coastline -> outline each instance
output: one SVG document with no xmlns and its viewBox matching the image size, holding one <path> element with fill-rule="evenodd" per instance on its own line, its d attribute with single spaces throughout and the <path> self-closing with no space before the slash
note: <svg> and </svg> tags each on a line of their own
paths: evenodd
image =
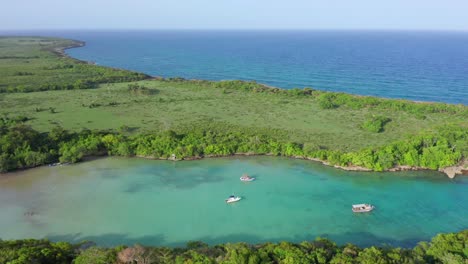
<svg viewBox="0 0 468 264">
<path fill-rule="evenodd" d="M 82 64 L 96 64 L 93 62 L 85 61 L 72 57 L 66 53 L 66 50 L 74 48 L 84 47 L 87 42 L 76 40 L 68 40 L 72 43 L 69 45 L 45 48 L 43 49 L 52 53 L 60 58 L 66 58 Z M 442 172 L 450 178 L 453 178 L 457 175 L 468 175 L 468 162 L 465 157 L 456 165 L 446 167 L 438 169 L 438 171 Z M 181 159 L 171 158 L 141 157 L 140 158 L 166 160 L 193 160 L 205 158 L 227 157 L 239 155 L 240 156 L 275 156 L 270 153 L 233 153 L 235 154 L 223 155 L 210 155 L 190 157 L 186 157 Z M 335 168 L 350 171 L 374 171 L 374 170 L 363 167 L 351 165 L 345 166 L 334 165 L 324 160 L 319 160 L 321 159 L 302 156 L 283 156 L 285 157 L 315 161 L 327 166 L 331 166 Z M 392 168 L 384 170 L 390 172 L 416 170 L 428 170 L 435 171 L 432 169 L 421 167 L 415 167 L 403 165 L 399 165 Z M 361 97 L 381 98 L 387 100 L 400 100 L 418 104 L 441 104 L 437 102 L 416 101 L 405 99 L 392 99 L 373 96 L 359 95 L 344 93 L 352 96 Z M 260 84 L 268 89 L 275 90 L 275 89 L 286 90 L 281 88 Z M 149 80 L 154 79 L 162 78 L 164 77 L 151 76 L 145 74 Z M 106 66 L 101 67 L 119 70 L 120 69 Z M 83 162 L 87 160 L 87 157 L 83 157 Z M 104 152 L 102 156 L 108 156 Z M 454 105 L 456 104 L 443 103 L 450 105 Z M 191 81 L 193 80 L 188 80 L 182 79 L 186 81 Z M 207 80 L 198 80 L 202 82 Z M 326 92 L 322 90 L 317 91 Z"/>
<path fill-rule="evenodd" d="M 66 58 L 71 59 L 78 63 L 83 64 L 89 64 L 93 65 L 97 64 L 91 61 L 86 61 L 75 58 L 66 53 L 66 50 L 70 49 L 83 47 L 86 46 L 86 42 L 77 40 L 69 40 L 73 43 L 67 46 L 62 46 L 50 48 L 45 48 L 44 50 L 52 52 L 52 53 L 61 58 Z"/>
<path fill-rule="evenodd" d="M 374 172 L 374 170 L 367 168 L 353 165 L 347 166 L 334 165 L 326 161 L 315 158 L 300 156 L 281 156 L 283 157 L 297 159 L 307 160 L 321 163 L 323 165 L 347 171 Z M 202 159 L 207 158 L 228 157 L 239 156 L 276 156 L 270 153 L 263 154 L 249 153 L 236 153 L 232 155 L 209 155 L 201 157 L 191 157 L 180 159 L 162 158 L 146 157 L 140 156 L 136 156 L 137 158 L 141 158 L 159 160 L 186 161 Z M 451 179 L 455 178 L 458 175 L 468 175 L 468 160 L 462 160 L 458 165 L 452 166 L 447 167 L 438 169 L 438 171 L 443 173 Z M 415 171 L 436 171 L 429 168 L 409 166 L 405 165 L 398 165 L 394 167 L 387 170 L 381 171 L 384 172 Z"/>
<path fill-rule="evenodd" d="M 67 46 L 63 46 L 55 47 L 51 49 L 44 49 L 51 52 L 60 58 L 63 58 L 70 59 L 80 64 L 98 65 L 96 62 L 92 61 L 83 60 L 70 56 L 66 51 L 70 49 L 79 48 L 86 46 L 86 42 L 84 41 L 72 39 L 65 39 L 73 42 L 71 44 Z M 135 71 L 126 69 L 113 67 L 109 66 L 105 66 L 99 65 L 101 67 L 109 68 L 109 69 L 126 71 L 131 72 L 139 73 Z M 158 78 L 145 73 L 140 73 L 142 74 L 146 76 L 146 79 L 151 79 Z"/>
<path fill-rule="evenodd" d="M 65 51 L 69 49 L 78 48 L 86 46 L 86 42 L 84 41 L 72 39 L 65 39 L 73 42 L 71 45 L 62 47 L 57 47 L 50 51 L 52 52 L 60 57 L 64 58 L 68 58 L 76 61 L 82 63 L 94 65 L 98 65 L 96 62 L 82 60 L 71 56 Z M 453 103 L 433 101 L 424 101 L 401 98 L 382 97 L 369 95 L 355 94 L 346 92 L 332 91 L 325 90 L 313 88 L 315 90 L 322 92 L 341 93 L 357 97 L 363 98 L 367 97 L 371 98 L 375 98 L 387 100 L 393 100 L 404 101 L 419 104 L 446 104 L 455 106 L 460 104 Z M 147 80 L 159 80 L 167 77 L 156 75 L 151 75 L 147 73 L 142 72 L 138 72 L 147 76 Z M 268 89 L 274 90 L 278 89 L 283 90 L 289 90 L 283 88 L 265 84 L 254 80 L 251 81 L 259 84 Z M 226 80 L 218 80 L 194 79 L 187 79 L 183 77 L 171 77 L 174 78 L 180 78 L 186 81 L 198 81 L 221 82 Z M 122 70 L 126 71 L 135 72 L 135 71 L 122 68 L 117 68 L 109 66 L 104 65 L 100 65 L 102 67 L 118 70 Z M 301 90 L 308 87 L 302 87 Z M 466 106 L 462 104 L 461 105 Z"/>
<path fill-rule="evenodd" d="M 81 161 L 64 165 L 64 166 L 91 161 L 98 159 L 110 157 L 135 158 L 139 159 L 156 160 L 179 162 L 185 162 L 199 160 L 203 159 L 228 158 L 239 156 L 241 157 L 250 156 L 258 156 L 281 157 L 293 159 L 305 160 L 319 163 L 324 166 L 332 167 L 336 169 L 347 171 L 368 172 L 378 172 L 371 169 L 359 166 L 352 165 L 348 166 L 333 165 L 326 161 L 315 158 L 300 156 L 280 156 L 269 153 L 260 154 L 256 153 L 235 153 L 231 155 L 210 155 L 186 157 L 180 159 L 172 157 L 165 158 L 161 157 L 145 156 L 121 156 L 109 155 L 104 153 L 101 155 L 95 155 L 85 156 Z M 437 171 L 445 174 L 448 178 L 453 179 L 457 176 L 468 176 L 468 160 L 463 160 L 457 165 L 445 167 L 437 170 L 433 170 L 429 168 L 419 167 L 415 167 L 404 165 L 399 165 L 389 169 L 380 172 L 392 172 L 415 171 Z M 18 169 L 3 173 L 0 172 L 0 177 L 11 177 L 15 173 L 50 166 L 56 163 L 50 163 L 48 164 L 41 165 L 34 167 Z"/>
</svg>

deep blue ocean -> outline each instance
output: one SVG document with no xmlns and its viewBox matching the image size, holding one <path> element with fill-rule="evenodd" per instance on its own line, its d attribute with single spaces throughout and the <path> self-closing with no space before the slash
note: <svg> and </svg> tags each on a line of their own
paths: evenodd
<svg viewBox="0 0 468 264">
<path fill-rule="evenodd" d="M 72 49 L 68 51 L 71 56 L 103 65 L 134 70 L 157 76 L 215 80 L 235 79 L 250 80 L 282 88 L 306 87 L 357 94 L 425 101 L 433 101 L 468 104 L 468 32 L 407 32 L 349 31 L 141 31 L 88 32 L 70 31 L 68 32 L 42 32 L 42 34 L 72 38 L 85 41 L 87 45 L 83 48 Z"/>
</svg>

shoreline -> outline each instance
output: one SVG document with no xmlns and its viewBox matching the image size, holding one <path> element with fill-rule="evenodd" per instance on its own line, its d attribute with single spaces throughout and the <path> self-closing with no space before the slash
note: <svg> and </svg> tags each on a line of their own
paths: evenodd
<svg viewBox="0 0 468 264">
<path fill-rule="evenodd" d="M 71 59 L 78 63 L 83 64 L 90 64 L 95 65 L 96 63 L 89 61 L 81 60 L 73 57 L 66 53 L 66 50 L 70 49 L 83 47 L 86 46 L 86 42 L 77 40 L 70 39 L 72 40 L 69 41 L 73 42 L 70 45 L 66 46 L 62 46 L 50 48 L 44 48 L 44 50 L 49 51 L 54 54 L 60 58 L 66 58 Z"/>
<path fill-rule="evenodd" d="M 405 165 L 398 165 L 392 168 L 380 172 L 390 172 L 411 171 L 438 171 L 444 174 L 449 178 L 452 179 L 457 176 L 468 175 L 468 160 L 463 160 L 457 165 L 441 168 L 437 170 L 433 170 L 429 168 L 409 166 Z M 236 153 L 232 155 L 209 155 L 201 157 L 191 157 L 180 159 L 163 158 L 159 158 L 139 156 L 134 157 L 140 158 L 156 160 L 181 161 L 185 161 L 198 160 L 208 158 L 222 158 L 240 156 L 268 156 L 275 157 L 277 156 L 270 153 L 263 154 L 249 153 Z M 342 170 L 348 171 L 371 172 L 379 172 L 368 168 L 353 165 L 347 166 L 333 165 L 326 161 L 316 158 L 300 156 L 279 156 L 288 158 L 312 161 L 320 163 L 325 166 L 331 167 Z"/>
<path fill-rule="evenodd" d="M 389 172 L 420 171 L 440 172 L 446 175 L 448 178 L 453 179 L 457 176 L 468 176 L 468 160 L 463 160 L 457 165 L 440 168 L 437 170 L 421 167 L 415 167 L 404 165 L 399 165 L 383 171 L 377 171 L 363 167 L 354 165 L 346 166 L 334 165 L 322 160 L 316 158 L 300 156 L 280 156 L 269 153 L 262 154 L 252 153 L 235 153 L 231 155 L 211 155 L 187 157 L 180 159 L 170 157 L 168 158 L 145 156 L 117 156 L 104 154 L 98 155 L 85 156 L 82 160 L 75 163 L 61 164 L 59 162 L 59 166 L 65 166 L 92 161 L 103 158 L 115 157 L 124 158 L 131 158 L 152 160 L 156 160 L 178 162 L 186 162 L 207 159 L 225 158 L 258 156 L 279 157 L 316 162 L 324 166 L 346 171 L 365 172 L 378 172 L 382 173 Z M 0 177 L 8 177 L 15 176 L 13 174 L 43 167 L 48 167 L 55 163 L 50 163 L 48 164 L 41 165 L 34 167 L 18 169 L 3 173 L 0 172 Z"/>
<path fill-rule="evenodd" d="M 94 65 L 98 66 L 115 70 L 118 70 L 131 72 L 140 73 L 136 71 L 120 68 L 113 67 L 104 65 L 98 65 L 96 62 L 92 61 L 83 60 L 70 56 L 66 51 L 70 49 L 79 48 L 86 46 L 86 42 L 84 41 L 72 39 L 66 39 L 64 40 L 69 40 L 73 42 L 70 45 L 66 46 L 61 46 L 50 49 L 44 49 L 51 52 L 56 55 L 60 58 L 65 58 L 70 59 L 80 64 L 85 64 Z M 142 79 L 145 80 L 149 80 L 157 78 L 157 76 L 153 76 L 146 73 L 141 73 L 142 74 L 146 76 L 146 79 Z M 64 38 L 59 38 L 62 39 Z"/>
<path fill-rule="evenodd" d="M 80 40 L 60 38 L 62 39 L 69 40 L 73 42 L 71 45 L 63 47 L 57 47 L 49 51 L 63 58 L 68 58 L 76 61 L 82 63 L 94 65 L 98 65 L 96 62 L 91 61 L 87 61 L 72 57 L 65 51 L 69 49 L 78 48 L 86 46 L 86 42 Z M 323 92 L 340 93 L 348 94 L 348 95 L 360 97 L 366 97 L 377 98 L 387 100 L 401 100 L 413 103 L 420 104 L 439 104 L 458 105 L 460 104 L 453 103 L 433 101 L 425 101 L 413 100 L 402 98 L 381 97 L 377 96 L 356 94 L 344 92 L 332 91 L 325 90 L 314 88 L 312 89 Z M 158 76 L 147 73 L 142 72 L 138 72 L 147 76 L 148 76 L 146 80 L 154 80 L 168 78 L 172 78 L 170 77 Z M 173 78 L 180 78 L 186 81 L 204 81 L 215 82 L 226 81 L 224 80 L 217 80 L 195 79 L 187 79 L 183 77 L 172 77 Z M 251 80 L 269 89 L 273 89 L 290 90 L 283 88 L 274 86 L 261 83 L 255 80 Z M 137 71 L 103 65 L 98 66 L 119 70 L 135 72 Z M 302 87 L 301 89 L 310 88 L 308 87 Z M 466 106 L 464 103 L 460 105 Z"/>
</svg>

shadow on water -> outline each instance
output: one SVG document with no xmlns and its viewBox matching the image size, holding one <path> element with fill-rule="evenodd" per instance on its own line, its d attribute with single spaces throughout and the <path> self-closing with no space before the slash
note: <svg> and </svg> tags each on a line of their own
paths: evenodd
<svg viewBox="0 0 468 264">
<path fill-rule="evenodd" d="M 114 233 L 92 236 L 84 236 L 80 233 L 61 235 L 51 235 L 46 237 L 52 241 L 66 241 L 72 243 L 78 243 L 86 241 L 90 241 L 95 243 L 100 246 L 132 245 L 137 244 L 152 246 L 157 246 L 180 247 L 185 246 L 190 241 L 201 241 L 213 245 L 227 243 L 245 242 L 252 244 L 258 244 L 272 242 L 288 241 L 297 243 L 305 241 L 313 241 L 318 237 L 330 239 L 339 245 L 343 245 L 351 243 L 360 247 L 381 246 L 390 246 L 406 248 L 411 248 L 415 246 L 421 241 L 429 241 L 431 237 L 423 237 L 403 239 L 397 239 L 382 237 L 366 232 L 349 232 L 341 234 L 323 234 L 317 235 L 307 234 L 291 237 L 285 237 L 267 238 L 243 233 L 226 235 L 214 237 L 212 236 L 205 236 L 185 241 L 169 242 L 165 240 L 165 236 L 161 234 L 157 235 L 152 235 L 137 237 L 130 237 L 125 234 Z"/>
</svg>

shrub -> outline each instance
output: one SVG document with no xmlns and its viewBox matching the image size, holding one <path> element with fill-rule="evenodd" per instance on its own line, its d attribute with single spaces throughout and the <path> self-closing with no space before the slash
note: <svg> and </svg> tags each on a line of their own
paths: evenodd
<svg viewBox="0 0 468 264">
<path fill-rule="evenodd" d="M 380 133 L 384 131 L 384 127 L 387 123 L 391 121 L 391 119 L 383 116 L 373 116 L 364 121 L 360 127 L 364 130 L 375 133 Z"/>
<path fill-rule="evenodd" d="M 151 95 L 157 93 L 157 90 L 155 89 L 151 89 L 142 85 L 136 84 L 137 83 L 133 83 L 128 85 L 128 91 L 133 94 L 138 95 Z"/>
<path fill-rule="evenodd" d="M 325 109 L 333 109 L 338 107 L 338 105 L 334 102 L 335 94 L 331 93 L 324 93 L 320 95 L 317 98 L 320 108 Z"/>
</svg>

